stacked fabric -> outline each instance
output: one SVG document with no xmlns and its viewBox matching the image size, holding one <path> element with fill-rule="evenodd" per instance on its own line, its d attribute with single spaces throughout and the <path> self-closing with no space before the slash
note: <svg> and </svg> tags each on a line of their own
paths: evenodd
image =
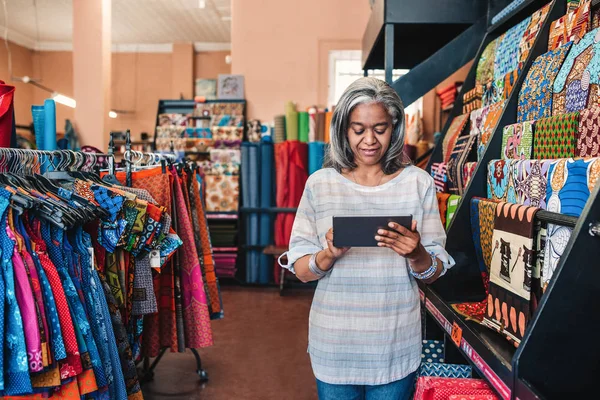
<svg viewBox="0 0 600 400">
<path fill-rule="evenodd" d="M 459 400 L 463 396 L 484 396 L 479 398 L 498 400 L 495 393 L 491 387 L 484 381 L 480 379 L 456 378 L 446 378 L 423 376 L 418 379 L 414 399 L 417 400 L 446 400 L 453 396 L 458 396 Z"/>
<path fill-rule="evenodd" d="M 463 98 L 463 114 L 467 114 L 474 110 L 478 109 L 482 107 L 483 87 L 480 85 L 476 84 L 475 88 L 472 89 L 464 93 Z"/>
<path fill-rule="evenodd" d="M 458 86 L 462 83 L 456 82 L 451 84 L 437 90 L 436 89 L 436 93 L 440 99 L 442 109 L 447 109 L 451 107 L 454 103 L 456 96 L 458 92 Z"/>
</svg>

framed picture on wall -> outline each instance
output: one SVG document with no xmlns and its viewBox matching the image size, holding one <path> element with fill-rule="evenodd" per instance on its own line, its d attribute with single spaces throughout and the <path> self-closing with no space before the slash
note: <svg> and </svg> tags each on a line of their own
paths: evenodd
<svg viewBox="0 0 600 400">
<path fill-rule="evenodd" d="M 218 88 L 217 93 L 218 99 L 227 100 L 240 100 L 244 99 L 244 75 L 236 75 L 220 74 L 218 78 Z"/>
<path fill-rule="evenodd" d="M 196 79 L 195 84 L 195 96 L 202 96 L 209 100 L 213 100 L 216 99 L 217 93 L 217 79 Z"/>
</svg>

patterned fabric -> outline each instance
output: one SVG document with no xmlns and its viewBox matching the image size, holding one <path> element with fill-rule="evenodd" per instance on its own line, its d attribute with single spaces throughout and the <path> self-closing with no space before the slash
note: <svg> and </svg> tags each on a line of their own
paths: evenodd
<svg viewBox="0 0 600 400">
<path fill-rule="evenodd" d="M 483 156 L 487 144 L 491 138 L 491 136 L 495 130 L 497 125 L 504 110 L 504 106 L 507 102 L 500 102 L 489 106 L 483 125 L 482 132 L 478 149 L 478 159 L 480 160 Z"/>
<path fill-rule="evenodd" d="M 546 188 L 548 180 L 548 173 L 550 166 L 555 161 L 549 160 L 524 160 L 516 162 L 516 175 L 514 178 L 514 184 L 517 195 L 517 203 L 519 204 L 546 209 Z"/>
<path fill-rule="evenodd" d="M 596 157 L 600 155 L 600 107 L 594 107 L 589 109 L 585 109 L 581 111 L 577 137 L 577 148 L 574 156 L 583 157 Z"/>
<path fill-rule="evenodd" d="M 530 159 L 531 157 L 533 141 L 533 121 L 526 121 L 526 122 L 509 125 L 504 127 L 503 132 L 503 137 L 501 155 L 502 159 Z"/>
<path fill-rule="evenodd" d="M 534 44 L 540 29 L 546 18 L 550 9 L 550 3 L 549 3 L 533 14 L 530 23 L 528 27 L 524 33 L 520 44 L 519 51 L 519 72 L 522 70 L 525 63 Z"/>
<path fill-rule="evenodd" d="M 484 128 L 484 123 L 490 108 L 488 107 L 483 107 L 478 109 L 474 110 L 470 113 L 470 134 L 475 136 L 479 138 L 483 132 Z"/>
<path fill-rule="evenodd" d="M 448 188 L 447 165 L 447 163 L 432 163 L 431 170 L 431 176 L 433 177 L 436 189 L 436 191 L 442 193 L 447 192 Z"/>
<path fill-rule="evenodd" d="M 557 20 L 551 23 L 549 37 L 548 50 L 553 50 L 560 46 L 565 44 L 568 42 L 573 42 L 577 43 L 590 29 L 590 9 L 591 3 L 589 0 L 581 3 L 581 5 L 575 9 L 568 12 L 568 13 Z"/>
<path fill-rule="evenodd" d="M 503 76 L 502 78 L 491 82 L 483 86 L 482 105 L 485 106 L 490 106 L 503 100 L 504 98 L 504 87 L 505 81 Z"/>
<path fill-rule="evenodd" d="M 469 116 L 469 114 L 465 114 L 458 116 L 454 119 L 449 127 L 443 140 L 442 146 L 443 158 L 444 162 L 448 162 L 457 140 L 460 135 L 461 135 L 467 124 Z"/>
<path fill-rule="evenodd" d="M 577 135 L 579 128 L 579 112 L 575 112 L 541 119 L 536 122 L 535 129 L 535 136 L 533 150 L 533 158 L 538 159 L 550 159 L 574 157 L 577 143 Z"/>
<path fill-rule="evenodd" d="M 469 158 L 473 159 L 475 146 L 476 137 L 472 135 L 466 135 L 458 138 L 449 160 L 447 169 L 448 183 L 448 188 L 450 193 L 462 195 L 464 191 L 463 180 L 464 182 L 463 173 L 463 166 Z"/>
<path fill-rule="evenodd" d="M 552 114 L 552 101 L 553 97 L 552 90 L 549 90 L 559 72 L 565 58 L 570 50 L 572 43 L 568 43 L 565 45 L 561 46 L 538 57 L 533 63 L 522 85 L 519 95 L 519 99 L 517 113 L 517 122 L 521 122 L 537 120 L 541 118 L 550 117 Z"/>
<path fill-rule="evenodd" d="M 494 251 L 492 257 L 490 273 L 490 284 L 488 298 L 488 309 L 483 324 L 504 334 L 512 341 L 519 343 L 523 337 L 531 314 L 529 305 L 531 296 L 532 273 L 536 257 L 536 250 L 534 246 L 535 216 L 538 208 L 506 203 L 500 203 L 496 208 L 493 237 Z"/>
<path fill-rule="evenodd" d="M 488 43 L 488 44 L 482 53 L 477 65 L 476 74 L 476 84 L 482 86 L 483 86 L 490 82 L 494 79 L 494 61 L 496 52 L 496 48 L 502 36 Z"/>
<path fill-rule="evenodd" d="M 422 363 L 418 371 L 418 376 L 429 376 L 449 378 L 471 378 L 472 374 L 472 367 L 468 365 L 452 364 L 437 363 L 433 363 L 425 362 L 427 363 Z"/>
<path fill-rule="evenodd" d="M 533 17 L 529 16 L 516 25 L 507 30 L 500 41 L 497 47 L 494 62 L 494 81 L 504 80 L 505 75 L 510 72 L 518 69 L 519 59 L 519 46 L 525 32 L 529 26 L 532 18 Z"/>
<path fill-rule="evenodd" d="M 599 7 L 595 7 L 595 8 L 591 10 L 591 29 L 595 29 L 599 27 L 600 27 L 600 9 Z"/>
<path fill-rule="evenodd" d="M 227 175 L 206 175 L 206 210 L 209 212 L 229 212 L 238 210 L 239 194 L 239 176 Z"/>
<path fill-rule="evenodd" d="M 515 167 L 517 164 L 517 160 L 492 160 L 488 165 L 488 177 L 487 182 L 488 194 L 487 198 L 499 201 L 503 201 L 511 203 L 517 203 L 516 191 L 514 181 L 515 171 Z"/>
<path fill-rule="evenodd" d="M 548 172 L 548 180 L 546 196 L 547 210 L 576 217 L 580 216 L 591 192 L 594 188 L 600 173 L 600 159 L 595 158 L 585 160 L 581 159 L 576 160 L 568 159 L 559 160 L 551 165 Z"/>
<path fill-rule="evenodd" d="M 438 202 L 438 206 L 440 217 L 442 224 L 445 228 L 446 225 L 447 211 L 447 205 L 450 194 L 438 192 L 436 194 Z"/>
<path fill-rule="evenodd" d="M 488 394 L 486 395 L 452 395 L 448 397 L 448 400 L 498 400 L 497 396 L 492 394 Z"/>
<path fill-rule="evenodd" d="M 519 71 L 517 70 L 513 70 L 505 75 L 504 79 L 503 90 L 503 99 L 508 99 L 514 88 L 517 82 L 518 77 L 519 75 Z"/>
<path fill-rule="evenodd" d="M 595 29 L 584 36 L 579 42 L 573 45 L 564 62 L 553 84 L 553 108 L 552 115 L 564 114 L 570 112 L 579 111 L 584 108 L 599 103 L 600 65 L 598 58 L 600 55 L 600 29 Z"/>
<path fill-rule="evenodd" d="M 459 202 L 460 202 L 461 196 L 457 195 L 450 195 L 448 199 L 447 206 L 446 226 L 446 230 L 448 229 L 451 223 L 455 213 L 457 210 Z"/>
<path fill-rule="evenodd" d="M 557 267 L 561 257 L 564 252 L 572 234 L 572 229 L 564 226 L 552 224 L 548 224 L 547 228 L 545 245 L 544 250 L 543 265 L 541 274 L 542 286 L 543 291 L 546 290 Z"/>
<path fill-rule="evenodd" d="M 478 379 L 454 378 L 418 377 L 414 398 L 416 400 L 447 400 L 450 396 L 455 394 L 466 395 L 490 395 L 495 396 L 494 392 L 485 381 Z"/>
<path fill-rule="evenodd" d="M 466 191 L 469 182 L 474 174 L 477 167 L 477 162 L 465 162 L 463 166 L 463 177 L 462 175 L 463 180 L 462 185 L 465 191 Z"/>
<path fill-rule="evenodd" d="M 93 191 L 95 200 L 99 203 L 102 208 L 110 214 L 109 221 L 113 223 L 116 219 L 124 203 L 124 197 L 117 195 L 106 188 L 102 186 L 96 185 L 92 185 L 91 190 Z"/>
<path fill-rule="evenodd" d="M 436 340 L 422 340 L 422 346 L 421 357 L 422 363 L 444 363 L 444 351 L 445 347 L 444 345 L 444 341 Z"/>
</svg>

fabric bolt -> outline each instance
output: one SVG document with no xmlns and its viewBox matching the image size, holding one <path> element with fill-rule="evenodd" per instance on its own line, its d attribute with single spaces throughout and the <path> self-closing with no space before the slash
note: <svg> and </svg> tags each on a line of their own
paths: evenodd
<svg viewBox="0 0 600 400">
<path fill-rule="evenodd" d="M 516 175 L 514 178 L 514 184 L 517 196 L 517 203 L 530 206 L 538 207 L 542 209 L 547 209 L 546 202 L 546 190 L 548 179 L 548 173 L 550 166 L 555 162 L 552 160 L 521 160 L 516 163 Z"/>
<path fill-rule="evenodd" d="M 490 82 L 494 79 L 494 67 L 496 51 L 496 48 L 502 37 L 501 35 L 499 38 L 495 39 L 487 44 L 478 61 L 476 72 L 476 83 L 481 86 L 485 85 Z"/>
<path fill-rule="evenodd" d="M 447 204 L 446 228 L 446 230 L 448 229 L 456 212 L 457 211 L 459 202 L 460 202 L 461 196 L 453 194 L 449 196 Z"/>
<path fill-rule="evenodd" d="M 445 363 L 444 354 L 445 348 L 444 341 L 438 340 L 422 340 L 422 348 L 421 357 L 422 363 Z"/>
<path fill-rule="evenodd" d="M 504 110 L 504 106 L 507 102 L 499 102 L 490 106 L 486 114 L 484 122 L 478 149 L 478 159 L 481 159 L 489 141 L 496 128 L 497 125 Z"/>
<path fill-rule="evenodd" d="M 464 180 L 463 173 L 463 168 L 466 162 L 475 158 L 475 149 L 476 137 L 472 135 L 467 135 L 458 138 L 450 157 L 447 168 L 448 184 L 449 193 L 462 195 L 465 189 L 463 185 Z"/>
<path fill-rule="evenodd" d="M 526 122 L 509 125 L 504 127 L 501 154 L 502 159 L 531 159 L 534 133 L 534 124 L 531 120 Z"/>
<path fill-rule="evenodd" d="M 442 224 L 445 228 L 446 225 L 447 211 L 447 205 L 450 194 L 446 193 L 437 192 L 436 195 L 438 202 L 438 206 L 440 217 Z"/>
<path fill-rule="evenodd" d="M 465 162 L 463 166 L 462 179 L 463 179 L 462 183 L 463 189 L 465 192 L 470 181 L 474 174 L 477 167 L 477 162 Z"/>
<path fill-rule="evenodd" d="M 208 212 L 229 212 L 238 210 L 239 196 L 239 177 L 230 175 L 206 175 L 207 188 L 206 195 L 206 207 Z"/>
<path fill-rule="evenodd" d="M 570 42 L 536 58 L 529 70 L 527 75 L 520 89 L 517 112 L 517 122 L 532 121 L 552 116 L 552 112 L 553 90 L 550 90 L 556 77 L 560 70 L 573 43 Z"/>
<path fill-rule="evenodd" d="M 561 225 L 552 224 L 548 224 L 547 228 L 543 259 L 543 265 L 541 273 L 541 280 L 542 290 L 545 292 L 551 280 L 569 241 L 572 233 L 572 229 Z"/>
<path fill-rule="evenodd" d="M 548 49 L 552 50 L 568 42 L 578 43 L 590 29 L 590 15 L 591 1 L 587 0 L 580 3 L 579 7 L 572 10 L 568 11 L 566 15 L 551 23 L 549 37 Z"/>
<path fill-rule="evenodd" d="M 505 75 L 504 79 L 503 90 L 503 96 L 502 94 L 503 99 L 508 99 L 510 96 L 517 82 L 517 81 L 519 74 L 519 70 L 513 70 Z"/>
<path fill-rule="evenodd" d="M 487 198 L 494 200 L 517 204 L 517 195 L 515 187 L 515 167 L 517 164 L 517 160 L 491 160 L 488 165 L 488 177 L 487 182 L 488 194 Z"/>
<path fill-rule="evenodd" d="M 469 114 L 463 114 L 455 118 L 450 125 L 443 140 L 442 146 L 443 158 L 444 162 L 448 162 L 455 145 L 458 138 L 462 133 L 466 127 L 469 118 Z"/>
<path fill-rule="evenodd" d="M 546 159 L 569 158 L 575 156 L 577 144 L 577 137 L 579 129 L 579 111 L 574 113 L 564 114 L 538 120 L 535 126 L 535 136 L 533 150 L 533 158 L 538 159 Z"/>
<path fill-rule="evenodd" d="M 447 167 L 447 163 L 433 163 L 431 167 L 431 174 L 434 180 L 436 191 L 442 193 L 447 192 L 448 186 Z"/>
<path fill-rule="evenodd" d="M 414 400 L 447 400 L 452 394 L 469 395 L 494 395 L 494 391 L 490 388 L 486 382 L 480 379 L 458 378 L 444 378 L 426 376 L 418 378 L 415 391 Z"/>
<path fill-rule="evenodd" d="M 472 378 L 472 367 L 468 365 L 453 364 L 435 363 L 431 363 L 427 362 L 420 365 L 418 372 L 418 376 L 429 376 L 449 378 Z"/>
<path fill-rule="evenodd" d="M 519 58 L 519 47 L 521 40 L 531 21 L 531 15 L 506 31 L 499 43 L 496 49 L 494 63 L 494 81 L 503 80 L 506 74 L 518 68 Z"/>
<path fill-rule="evenodd" d="M 371 385 L 384 384 L 404 378 L 417 370 L 421 360 L 420 307 L 417 283 L 407 272 L 406 260 L 388 249 L 372 248 L 351 248 L 326 275 L 319 280 L 312 305 L 309 327 L 309 352 L 316 379 L 333 384 L 356 384 Z M 333 169 L 325 168 L 311 175 L 307 182 L 296 216 L 289 248 L 287 268 L 293 271 L 294 264 L 299 258 L 323 249 L 326 244 L 325 235 L 331 226 L 333 216 L 342 213 L 357 215 L 376 215 L 402 209 L 406 213 L 411 214 L 421 228 L 422 242 L 425 248 L 435 254 L 448 268 L 454 263 L 443 248 L 444 232 L 438 214 L 435 190 L 431 177 L 421 169 L 411 166 L 404 169 L 391 180 L 377 187 L 366 187 L 346 179 Z M 368 339 L 364 335 L 364 323 L 372 317 L 377 317 L 379 327 Z M 392 292 L 380 288 L 394 286 Z M 370 278 L 363 278 L 368 269 Z"/>
<path fill-rule="evenodd" d="M 577 146 L 575 156 L 582 157 L 596 157 L 600 155 L 600 107 L 592 107 L 594 108 L 584 109 L 580 112 L 580 118 L 577 135 Z"/>
<path fill-rule="evenodd" d="M 504 90 L 505 80 L 504 75 L 502 78 L 495 80 L 484 85 L 482 99 L 482 106 L 490 106 L 496 103 L 501 102 L 504 98 Z"/>
<path fill-rule="evenodd" d="M 552 116 L 578 111 L 582 109 L 599 103 L 600 65 L 600 30 L 596 29 L 586 34 L 578 43 L 573 44 L 562 66 L 553 83 L 553 93 Z"/>
<path fill-rule="evenodd" d="M 495 211 L 498 203 L 487 199 L 473 198 L 471 201 L 471 224 L 477 257 L 480 269 L 482 273 L 489 274 L 490 270 L 492 253 L 492 238 L 494 226 Z"/>
<path fill-rule="evenodd" d="M 533 14 L 529 25 L 523 35 L 519 48 L 519 72 L 522 70 L 537 37 L 538 33 L 547 17 L 551 4 L 549 3 L 537 11 Z"/>
<path fill-rule="evenodd" d="M 532 273 L 536 257 L 536 250 L 534 246 L 535 218 L 538 208 L 506 203 L 499 203 L 496 208 L 496 214 L 494 224 L 494 231 L 492 241 L 494 245 L 490 271 L 490 287 L 488 297 L 488 309 L 484 321 L 485 325 L 497 330 L 518 344 L 523 337 L 531 315 L 530 308 Z"/>
<path fill-rule="evenodd" d="M 488 113 L 491 107 L 483 107 L 478 109 L 474 110 L 470 113 L 470 135 L 474 135 L 479 138 L 483 132 L 484 128 L 484 123 Z"/>
<path fill-rule="evenodd" d="M 477 395 L 452 395 L 448 397 L 448 400 L 498 400 L 497 396 L 493 394 L 489 394 L 483 395 L 484 394 L 481 394 Z"/>
<path fill-rule="evenodd" d="M 589 159 L 562 159 L 550 165 L 548 172 L 548 181 L 546 191 L 546 196 L 547 210 L 576 217 L 580 216 L 590 195 L 596 184 L 600 171 L 600 159 L 596 158 Z"/>
</svg>

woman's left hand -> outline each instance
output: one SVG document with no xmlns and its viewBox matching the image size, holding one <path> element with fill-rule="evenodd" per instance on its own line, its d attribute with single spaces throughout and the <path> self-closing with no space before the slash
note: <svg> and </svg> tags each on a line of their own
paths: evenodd
<svg viewBox="0 0 600 400">
<path fill-rule="evenodd" d="M 374 237 L 378 242 L 378 246 L 382 247 L 386 247 L 391 249 L 401 256 L 410 260 L 411 262 L 420 260 L 424 257 L 428 258 L 427 252 L 421 243 L 421 238 L 420 234 L 417 230 L 417 220 L 412 220 L 412 229 L 409 230 L 402 226 L 391 221 L 388 225 L 392 230 L 378 229 L 378 235 Z"/>
</svg>

